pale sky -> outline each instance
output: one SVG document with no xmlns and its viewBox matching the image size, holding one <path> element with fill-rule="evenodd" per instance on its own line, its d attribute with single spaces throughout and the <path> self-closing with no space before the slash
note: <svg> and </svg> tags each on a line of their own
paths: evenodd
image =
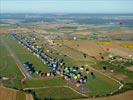
<svg viewBox="0 0 133 100">
<path fill-rule="evenodd" d="M 0 0 L 0 12 L 3 13 L 133 13 L 133 0 Z"/>
</svg>

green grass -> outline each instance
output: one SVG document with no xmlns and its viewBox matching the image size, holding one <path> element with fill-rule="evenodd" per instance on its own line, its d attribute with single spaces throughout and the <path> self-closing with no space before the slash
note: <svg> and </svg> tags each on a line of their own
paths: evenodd
<svg viewBox="0 0 133 100">
<path fill-rule="evenodd" d="M 46 46 L 45 45 L 44 49 L 49 50 L 51 50 L 49 52 L 45 52 L 46 54 L 53 58 L 60 59 L 64 59 L 64 62 L 66 66 L 80 66 L 88 64 L 92 64 L 93 61 L 94 63 L 94 59 L 88 56 L 85 58 L 84 58 L 82 53 L 74 50 L 70 48 L 66 47 L 64 49 L 64 46 L 60 47 L 57 47 L 57 50 L 54 49 L 50 47 Z M 69 53 L 69 57 L 68 55 Z"/>
<path fill-rule="evenodd" d="M 11 56 L 8 52 L 4 45 L 3 45 L 1 41 L 0 46 L 0 74 L 1 74 L 6 77 L 13 78 L 11 77 L 15 76 L 19 79 L 22 79 L 23 77 L 23 76 L 17 67 L 16 63 L 15 62 Z M 3 37 L 0 36 L 0 41 Z"/>
<path fill-rule="evenodd" d="M 65 88 L 60 88 L 56 93 L 55 91 L 56 89 L 52 87 L 57 86 L 68 86 L 72 87 L 77 90 L 78 91 L 80 90 L 74 87 L 74 85 L 70 84 L 71 83 L 64 80 L 63 81 L 60 77 L 58 78 L 52 78 L 48 79 L 48 78 L 44 80 L 27 80 L 24 82 L 22 87 L 24 88 L 47 87 L 49 88 L 50 92 L 47 92 L 46 89 L 41 90 L 37 90 L 36 94 L 41 96 L 43 97 L 48 96 L 52 96 L 54 98 L 68 98 L 65 96 L 67 96 L 65 92 L 67 91 L 71 92 L 69 93 L 73 92 L 73 97 L 71 95 L 70 98 L 75 98 L 76 96 L 79 97 L 81 97 L 77 95 L 79 94 L 74 93 L 75 92 L 69 90 Z M 92 95 L 99 96 L 107 94 L 116 89 L 119 87 L 119 84 L 112 80 L 98 73 L 96 73 L 96 79 L 92 79 L 90 75 L 91 74 L 87 75 L 89 79 L 88 78 L 88 82 L 84 85 L 87 90 L 87 95 Z M 2 37 L 4 41 L 8 44 L 15 53 L 16 55 L 20 60 L 23 64 L 26 61 L 33 63 L 34 67 L 39 70 L 39 69 L 48 71 L 49 70 L 47 66 L 42 63 L 37 57 L 32 55 L 29 51 L 18 43 L 17 42 L 15 39 L 8 35 Z M 52 57 L 58 57 L 65 58 L 65 62 L 70 65 L 74 65 L 80 63 L 75 60 L 68 57 L 60 56 L 57 54 L 53 55 L 51 54 Z M 14 73 L 14 71 L 15 70 L 18 71 L 18 69 L 14 69 L 14 70 L 11 67 L 11 69 Z M 15 86 L 20 83 L 16 82 L 15 83 L 17 84 L 14 84 Z M 1 50 L 4 52 L 7 50 L 5 49 Z M 3 58 L 1 59 L 4 59 L 4 55 Z M 62 94 L 59 96 L 57 95 Z M 7 52 L 6 54 L 8 54 Z M 6 57 L 5 59 L 7 59 Z M 63 90 L 64 92 L 62 92 Z"/>
<path fill-rule="evenodd" d="M 4 81 L 4 85 L 8 87 L 11 87 L 21 89 L 21 82 L 20 82 L 23 77 L 24 79 L 24 77 L 18 68 L 15 62 L 12 57 L 11 57 L 9 53 L 2 42 L 1 41 L 3 37 L 4 36 L 0 36 L 0 75 L 5 76 L 3 77 L 7 77 L 10 79 L 6 81 Z M 11 79 L 12 81 L 13 82 L 10 81 Z"/>
<path fill-rule="evenodd" d="M 35 91 L 37 99 L 38 98 L 39 98 L 43 99 L 47 97 L 48 97 L 55 99 L 59 99 L 57 100 L 62 99 L 68 99 L 77 98 L 81 98 L 85 97 L 83 96 L 82 95 L 77 93 L 70 89 L 66 87 L 62 87 L 64 86 L 68 86 L 72 87 L 71 86 L 68 81 L 63 80 L 60 78 L 51 78 L 53 79 L 38 80 L 39 81 L 33 80 L 29 80 L 25 81 L 24 86 L 24 88 L 35 88 L 37 89 L 32 89 L 32 91 Z M 40 87 L 44 87 L 45 88 L 40 88 Z"/>
<path fill-rule="evenodd" d="M 96 79 L 93 79 L 90 74 L 88 75 L 87 75 L 89 79 L 88 80 L 86 84 L 85 83 L 86 90 L 87 88 L 89 92 L 88 93 L 88 94 L 98 96 L 103 96 L 110 93 L 116 89 L 118 89 L 119 85 L 118 83 L 112 80 L 107 77 L 95 72 L 96 76 Z"/>
<path fill-rule="evenodd" d="M 60 78 L 49 78 L 51 79 L 46 78 L 45 80 L 27 80 L 24 82 L 24 86 L 22 87 L 27 88 L 31 88 L 44 87 L 57 86 L 69 85 L 69 83 L 64 80 L 63 80 Z"/>
<path fill-rule="evenodd" d="M 88 82 L 84 85 L 88 92 L 86 94 L 98 96 L 100 96 L 111 93 L 113 90 L 118 89 L 119 85 L 118 83 L 111 79 L 109 79 L 109 78 L 94 71 L 95 72 L 97 77 L 96 79 L 91 79 L 93 78 L 89 75 L 91 74 L 87 75 L 89 77 Z M 75 54 L 72 52 L 77 52 L 77 51 L 70 48 L 64 49 L 64 47 L 58 48 L 58 50 L 57 51 L 49 47 L 46 48 L 50 50 L 49 54 L 48 52 L 47 54 L 53 58 L 55 58 L 64 59 L 64 63 L 65 62 L 67 66 L 81 66 L 85 64 L 88 64 L 88 66 L 90 62 L 87 63 L 85 60 L 85 62 L 78 60 L 77 60 L 77 56 L 80 56 Z M 63 54 L 67 52 L 70 51 L 72 57 L 71 58 L 67 56 L 64 56 Z M 62 55 L 60 55 L 59 54 L 60 52 L 58 51 L 61 51 Z M 79 59 L 83 58 L 81 57 L 82 58 L 78 58 Z"/>
<path fill-rule="evenodd" d="M 12 37 L 8 35 L 8 36 L 3 37 L 4 41 L 5 40 L 9 46 L 15 53 L 18 58 L 21 62 L 22 64 L 26 62 L 27 61 L 28 61 L 33 64 L 33 67 L 38 70 L 50 71 L 49 70 L 49 69 L 46 64 L 45 66 L 42 61 L 35 56 L 20 44 Z"/>
<path fill-rule="evenodd" d="M 63 99 L 64 100 L 68 99 L 67 100 L 75 99 L 84 98 L 84 96 L 81 96 L 83 95 L 77 93 L 73 91 L 68 88 L 64 87 L 60 88 L 61 87 L 55 87 L 51 88 L 41 89 L 36 89 L 35 92 L 36 92 L 36 96 L 40 98 L 40 99 L 49 98 L 53 98 L 55 100 L 55 99 L 58 100 Z"/>
<path fill-rule="evenodd" d="M 103 66 L 105 66 L 109 69 L 113 69 L 116 73 L 120 73 L 125 75 L 129 77 L 128 78 L 132 80 L 133 82 L 133 73 L 131 71 L 127 70 L 127 66 L 128 67 L 132 66 L 133 62 L 133 61 L 129 61 L 129 60 L 125 62 L 123 61 L 113 61 L 110 65 L 109 61 L 102 61 L 98 62 L 97 66 L 99 67 L 97 68 L 103 68 Z"/>
<path fill-rule="evenodd" d="M 84 94 L 91 96 L 103 96 L 107 94 L 109 94 L 116 89 L 118 89 L 119 85 L 118 83 L 104 76 L 100 76 L 97 72 L 96 75 L 96 79 L 92 79 L 91 75 L 90 74 L 86 76 L 88 76 L 88 78 L 89 78 L 87 83 L 83 85 L 86 91 L 86 93 Z M 70 82 L 63 80 L 60 78 L 52 78 L 54 79 L 38 80 L 39 81 L 33 80 L 29 80 L 25 81 L 24 86 L 24 88 L 38 88 L 42 87 L 51 88 L 58 86 L 69 86 L 75 89 L 80 92 L 80 88 L 77 88 L 73 85 L 75 84 L 70 84 Z"/>
<path fill-rule="evenodd" d="M 7 80 L 3 81 L 3 85 L 6 87 L 13 88 L 18 90 L 22 90 L 22 85 L 21 80 L 17 79 L 13 79 L 15 80 Z"/>
<path fill-rule="evenodd" d="M 118 91 L 113 94 L 114 95 L 121 93 L 124 93 L 126 91 L 133 90 L 133 83 L 128 83 L 124 84 L 124 85 L 121 90 Z"/>
</svg>

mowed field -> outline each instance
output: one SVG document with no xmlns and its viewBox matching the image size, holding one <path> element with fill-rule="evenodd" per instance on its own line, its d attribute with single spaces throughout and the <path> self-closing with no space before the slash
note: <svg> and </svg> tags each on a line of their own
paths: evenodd
<svg viewBox="0 0 133 100">
<path fill-rule="evenodd" d="M 0 87 L 0 100 L 33 100 L 33 99 L 32 95 L 21 92 L 13 89 L 2 87 Z"/>
<path fill-rule="evenodd" d="M 84 98 L 87 97 L 82 95 L 78 93 L 77 93 L 73 90 L 67 87 L 62 87 L 64 86 L 60 87 L 52 87 L 46 88 L 42 89 L 44 88 L 38 90 L 38 89 L 35 90 L 37 94 L 38 98 L 40 95 L 41 100 L 42 99 L 46 97 L 55 98 L 53 99 L 57 100 L 63 99 L 66 100 L 64 99 L 69 100 L 82 98 Z"/>
<path fill-rule="evenodd" d="M 109 52 L 117 56 L 125 57 L 126 59 L 129 55 L 133 55 L 133 42 L 129 41 L 108 41 L 110 42 L 106 41 L 100 42 L 95 41 L 83 40 L 76 40 L 78 41 L 70 40 L 64 40 L 63 43 L 64 45 L 77 50 L 87 54 L 87 55 L 92 56 L 99 60 L 100 58 L 99 52 L 100 53 L 104 54 L 106 60 L 107 54 L 107 52 Z M 109 51 L 106 50 L 109 49 Z M 58 44 L 58 41 L 57 42 Z"/>
<path fill-rule="evenodd" d="M 118 89 L 120 85 L 115 81 L 107 77 L 95 72 L 96 76 L 96 79 L 93 79 L 89 73 L 88 78 L 89 78 L 87 83 L 83 85 L 83 88 L 85 92 L 83 94 L 86 94 L 88 96 L 106 96 L 104 95 L 109 94 L 114 91 Z M 82 88 L 77 88 L 74 83 L 64 80 L 63 81 L 60 77 L 58 78 L 49 79 L 43 80 L 37 80 L 39 81 L 31 80 L 27 81 L 23 84 L 25 84 L 25 89 L 34 89 L 32 90 L 36 89 L 35 90 L 37 89 L 38 91 L 41 90 L 40 92 L 44 92 L 42 90 L 46 88 L 50 88 L 53 89 L 55 86 L 55 88 L 58 87 L 59 91 L 63 91 L 62 90 L 62 88 L 65 86 L 72 88 L 78 92 L 81 92 L 82 95 L 82 92 L 80 89 Z M 57 97 L 56 92 L 55 93 L 54 91 L 53 96 Z M 60 96 L 64 95 L 64 92 L 61 92 L 60 95 Z M 47 94 L 47 96 L 50 96 L 50 94 Z M 74 92 L 72 91 L 71 91 L 72 93 Z M 54 90 L 50 90 L 52 91 Z M 43 96 L 42 94 L 41 96 Z"/>
<path fill-rule="evenodd" d="M 51 92 L 50 92 L 47 94 L 45 94 L 47 90 L 46 89 L 39 89 L 42 88 L 43 86 L 43 88 L 47 87 L 45 88 L 51 89 L 49 90 L 54 92 L 53 93 L 52 97 L 58 98 L 60 98 L 56 96 L 59 94 L 62 99 L 64 96 L 64 92 L 61 91 L 68 91 L 73 94 L 75 94 L 71 96 L 71 98 L 80 97 L 84 97 L 86 96 L 82 96 L 80 89 L 75 87 L 75 85 L 67 81 L 62 80 L 60 77 L 58 78 L 39 80 L 34 80 L 28 81 L 27 79 L 23 85 L 23 89 L 26 88 L 32 88 L 33 90 L 35 89 L 36 95 L 37 93 L 40 97 L 43 96 L 51 96 Z M 95 71 L 96 70 L 89 70 L 95 72 L 96 76 L 96 79 L 93 79 L 90 74 L 88 74 L 88 78 L 89 78 L 87 83 L 83 86 L 85 89 L 85 93 L 88 96 L 102 96 L 110 93 L 116 90 L 120 85 L 115 81 Z M 48 70 L 48 67 L 44 65 L 43 64 L 37 57 L 33 55 L 25 48 L 20 44 L 12 37 L 9 35 L 3 35 L 5 36 L 1 36 L 2 41 L 5 41 L 8 45 L 14 52 L 20 61 L 23 63 L 28 60 L 29 62 L 33 63 L 34 67 L 38 69 L 47 70 Z M 55 92 L 56 90 L 56 86 L 58 87 L 59 85 L 58 92 Z M 14 70 L 10 72 L 13 72 L 18 70 L 20 69 L 14 69 Z M 5 54 L 10 55 L 8 52 Z M 65 88 L 61 86 L 68 86 L 66 87 Z M 6 69 L 4 72 L 6 73 Z M 4 73 L 1 75 L 5 75 Z M 4 53 L 0 54 L 3 55 L 3 54 Z M 16 66 L 14 62 L 14 65 Z M 5 51 L 4 49 L 3 52 Z M 9 65 L 9 67 L 8 70 L 10 67 Z M 16 68 L 15 66 L 14 68 Z M 79 94 L 80 92 L 81 94 Z M 70 89 L 71 88 L 73 89 Z M 37 89 L 37 91 L 36 90 Z"/>
<path fill-rule="evenodd" d="M 68 66 L 80 66 L 88 64 L 90 65 L 96 61 L 95 58 L 94 58 L 90 56 L 86 55 L 86 57 L 84 57 L 84 53 L 81 52 L 72 48 L 62 45 L 63 46 L 53 46 L 52 49 L 52 53 L 49 53 L 49 55 L 55 58 L 62 59 L 64 59 L 65 64 Z"/>
</svg>

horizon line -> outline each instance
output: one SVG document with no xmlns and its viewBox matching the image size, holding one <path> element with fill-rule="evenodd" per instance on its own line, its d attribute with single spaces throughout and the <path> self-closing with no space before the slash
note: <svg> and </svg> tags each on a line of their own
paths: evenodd
<svg viewBox="0 0 133 100">
<path fill-rule="evenodd" d="M 38 13 L 32 12 L 0 12 L 0 14 L 133 14 L 133 13 L 94 13 L 80 12 L 36 12 Z"/>
</svg>

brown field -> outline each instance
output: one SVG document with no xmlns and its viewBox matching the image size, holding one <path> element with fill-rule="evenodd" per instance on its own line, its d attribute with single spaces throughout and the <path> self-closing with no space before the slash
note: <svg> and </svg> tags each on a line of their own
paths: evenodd
<svg viewBox="0 0 133 100">
<path fill-rule="evenodd" d="M 12 90 L 1 87 L 0 88 L 0 100 L 16 100 L 16 97 L 17 91 Z"/>
<path fill-rule="evenodd" d="M 32 95 L 23 93 L 17 90 L 12 89 L 4 87 L 1 86 L 0 89 L 0 100 L 33 100 L 33 99 Z"/>
<path fill-rule="evenodd" d="M 129 55 L 133 55 L 133 51 L 132 46 L 133 48 L 133 42 L 129 41 L 111 41 L 109 42 L 105 41 L 99 42 L 95 41 L 81 40 L 73 41 L 75 40 L 64 40 L 63 42 L 63 46 L 64 45 L 68 47 L 72 48 L 79 51 L 80 52 L 85 53 L 90 56 L 92 56 L 99 60 L 100 58 L 101 60 L 101 56 L 104 56 L 104 59 L 107 59 L 108 57 L 108 53 L 111 53 L 116 56 L 120 56 L 125 58 L 129 58 Z M 106 50 L 109 49 L 109 51 Z M 99 54 L 102 53 L 102 55 Z M 57 43 L 59 42 L 58 40 Z"/>
<path fill-rule="evenodd" d="M 45 30 L 41 29 L 35 29 L 34 31 L 38 33 L 44 34 L 48 34 L 47 33 Z"/>
<path fill-rule="evenodd" d="M 64 41 L 64 45 L 69 46 L 67 47 L 73 48 L 81 52 L 85 53 L 90 56 L 92 56 L 98 59 L 100 59 L 100 57 L 99 53 L 105 54 L 106 56 L 106 52 L 96 43 L 98 42 L 92 41 L 83 41 L 85 40 L 79 41 L 75 41 L 71 40 L 73 41 L 66 41 L 68 40 Z"/>
<path fill-rule="evenodd" d="M 124 30 L 123 32 L 126 34 L 133 34 L 133 30 Z"/>
<path fill-rule="evenodd" d="M 96 98 L 82 99 L 83 100 L 132 100 L 133 98 L 133 91 L 127 91 L 127 92 L 117 95 L 108 97 L 104 97 Z M 80 98 L 80 100 L 81 100 L 81 99 Z"/>
<path fill-rule="evenodd" d="M 127 58 L 129 55 L 133 55 L 133 50 L 129 49 L 128 48 L 124 47 L 125 45 L 128 45 L 128 46 L 130 45 L 131 46 L 133 45 L 133 42 L 130 42 L 128 43 L 128 41 L 127 41 L 126 42 L 124 41 L 123 43 L 122 41 L 112 41 L 110 44 L 104 45 L 103 44 L 99 44 L 103 48 L 103 50 L 106 50 L 107 48 L 109 48 L 109 52 L 113 53 L 114 55 L 121 56 L 121 57 L 124 57 Z M 129 44 L 130 43 L 130 44 Z M 123 46 L 124 45 L 124 46 Z"/>
<path fill-rule="evenodd" d="M 125 42 L 120 44 L 122 45 L 120 46 L 124 46 L 123 47 L 128 49 L 133 50 L 133 42 Z"/>
<path fill-rule="evenodd" d="M 34 100 L 32 95 L 30 94 L 26 94 L 26 100 Z"/>
<path fill-rule="evenodd" d="M 97 100 L 132 100 L 133 96 L 133 91 L 130 91 L 126 92 L 122 94 L 114 96 L 102 98 L 96 99 Z M 95 100 L 95 99 L 94 98 L 94 100 Z"/>
<path fill-rule="evenodd" d="M 2 33 L 6 34 L 10 32 L 10 30 L 6 28 L 0 28 L 0 34 L 4 34 Z"/>
<path fill-rule="evenodd" d="M 83 26 L 81 27 L 77 27 L 77 29 L 75 30 L 79 31 L 83 31 L 88 29 L 88 27 Z"/>
<path fill-rule="evenodd" d="M 126 33 L 114 31 L 110 33 L 112 34 L 110 35 L 117 35 L 124 34 Z"/>
<path fill-rule="evenodd" d="M 0 28 L 0 34 L 4 34 L 2 33 L 7 34 L 14 31 L 14 32 L 19 33 L 25 32 L 29 32 L 30 31 L 26 28 L 15 28 L 17 29 L 11 28 Z"/>
<path fill-rule="evenodd" d="M 73 59 L 77 58 L 76 59 L 76 60 L 83 61 L 92 61 L 95 59 L 90 58 L 92 57 L 86 56 L 86 58 L 84 58 L 83 53 L 76 50 L 72 48 L 66 47 L 68 46 L 59 46 L 61 47 L 56 47 L 57 50 L 61 52 L 61 53 L 66 55 Z"/>
<path fill-rule="evenodd" d="M 80 35 L 90 35 L 91 33 L 92 32 L 84 31 L 77 31 L 73 34 Z"/>
</svg>

